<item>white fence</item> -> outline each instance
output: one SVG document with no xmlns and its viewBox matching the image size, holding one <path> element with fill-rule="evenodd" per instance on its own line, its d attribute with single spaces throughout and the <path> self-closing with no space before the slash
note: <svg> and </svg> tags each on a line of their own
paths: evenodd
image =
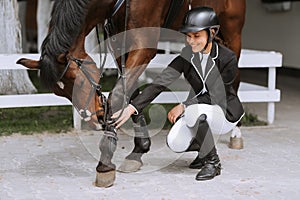
<svg viewBox="0 0 300 200">
<path fill-rule="evenodd" d="M 272 125 L 275 115 L 275 102 L 280 102 L 280 90 L 275 88 L 276 84 L 276 68 L 282 66 L 282 54 L 271 51 L 265 51 L 249 50 L 243 49 L 240 56 L 239 65 L 240 68 L 268 68 L 268 74 L 267 87 L 248 83 L 241 82 L 238 95 L 242 102 L 265 102 L 268 104 L 267 113 L 267 122 Z M 71 103 L 65 98 L 57 96 L 52 93 L 47 94 L 39 94 L 17 95 L 0 95 L 0 108 L 27 107 L 52 106 L 71 105 Z M 182 44 L 176 43 L 160 42 L 158 48 L 166 50 L 166 54 L 157 54 L 155 58 L 150 62 L 147 69 L 158 68 L 165 68 L 170 61 L 178 55 L 176 54 L 168 54 L 169 51 L 173 49 L 181 49 Z M 0 69 L 25 69 L 23 66 L 15 64 L 18 59 L 22 57 L 39 60 L 39 54 L 9 54 L 11 55 L 0 54 Z M 180 91 L 176 92 L 162 92 L 152 103 L 174 103 L 184 101 L 188 95 L 188 91 Z M 73 116 L 74 126 L 77 130 L 81 128 L 81 121 L 78 113 L 74 109 Z M 105 67 L 108 68 L 115 68 L 112 57 L 108 56 Z M 99 64 L 99 54 L 91 55 L 91 57 Z"/>
</svg>

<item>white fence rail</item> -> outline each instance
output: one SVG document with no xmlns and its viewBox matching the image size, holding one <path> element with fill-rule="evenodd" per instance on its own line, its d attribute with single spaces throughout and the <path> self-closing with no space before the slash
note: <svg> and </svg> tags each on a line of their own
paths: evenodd
<svg viewBox="0 0 300 200">
<path fill-rule="evenodd" d="M 273 123 L 275 115 L 275 102 L 280 102 L 280 90 L 275 88 L 276 84 L 276 68 L 282 66 L 282 54 L 271 51 L 265 51 L 249 50 L 243 49 L 241 53 L 239 64 L 239 68 L 268 68 L 268 74 L 267 87 L 241 82 L 238 94 L 242 102 L 265 102 L 268 104 L 267 115 L 267 120 L 269 124 Z M 52 92 L 48 94 L 37 94 L 15 95 L 0 95 L 0 108 L 27 107 L 52 106 L 71 105 L 71 103 L 65 98 L 54 95 Z M 177 54 L 168 54 L 173 48 L 178 50 L 181 44 L 167 43 L 160 43 L 158 48 L 165 49 L 167 54 L 158 54 L 156 56 L 150 63 L 147 69 L 160 68 L 164 68 L 169 64 L 171 60 L 177 56 Z M 0 70 L 7 69 L 27 69 L 22 66 L 14 63 L 20 58 L 23 57 L 34 59 L 39 59 L 39 54 L 0 54 Z M 176 92 L 164 92 L 155 99 L 152 103 L 174 103 L 184 101 L 188 95 L 188 91 L 180 91 Z M 81 125 L 81 121 L 78 114 L 75 110 L 73 114 L 74 127 L 80 129 Z M 105 67 L 108 68 L 115 68 L 113 60 L 111 56 L 108 56 Z M 99 64 L 99 54 L 91 55 L 91 57 Z"/>
</svg>

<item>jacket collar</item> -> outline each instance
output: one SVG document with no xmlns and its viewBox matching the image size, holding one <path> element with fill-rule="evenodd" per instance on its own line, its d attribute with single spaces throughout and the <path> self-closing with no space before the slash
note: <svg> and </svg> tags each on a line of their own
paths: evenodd
<svg viewBox="0 0 300 200">
<path fill-rule="evenodd" d="M 219 52 L 218 53 L 219 49 L 218 44 L 215 42 L 213 42 L 211 51 L 206 64 L 205 70 L 205 74 L 203 76 L 202 70 L 198 71 L 196 65 L 195 67 L 195 63 L 193 61 L 195 54 L 200 54 L 198 53 L 194 53 L 191 51 L 190 56 L 190 62 L 198 73 L 198 74 L 202 80 L 206 80 L 208 75 L 215 66 L 215 60 L 217 59 Z M 191 47 L 190 49 L 191 50 Z"/>
<path fill-rule="evenodd" d="M 187 46 L 185 50 L 184 48 L 181 55 L 186 59 L 188 58 L 188 60 L 194 68 L 196 71 L 203 84 L 203 88 L 202 89 L 195 97 L 199 95 L 203 94 L 207 92 L 206 83 L 206 81 L 210 73 L 215 66 L 215 60 L 218 56 L 218 44 L 215 42 L 213 42 L 212 48 L 210 54 L 210 55 L 208 58 L 205 71 L 205 75 L 203 76 L 204 75 L 200 72 L 199 71 L 193 62 L 194 54 L 190 46 Z"/>
<path fill-rule="evenodd" d="M 218 44 L 217 43 L 213 41 L 212 43 L 212 47 L 210 55 L 210 57 L 214 60 L 218 57 L 219 51 L 218 53 L 219 49 Z"/>
</svg>

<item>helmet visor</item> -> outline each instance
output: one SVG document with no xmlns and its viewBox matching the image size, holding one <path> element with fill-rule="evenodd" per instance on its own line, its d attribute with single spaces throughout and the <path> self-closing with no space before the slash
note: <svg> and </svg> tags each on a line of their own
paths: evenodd
<svg viewBox="0 0 300 200">
<path fill-rule="evenodd" d="M 192 25 L 187 24 L 183 26 L 179 29 L 180 32 L 185 33 L 190 33 L 188 32 L 194 33 L 208 28 L 210 27 L 199 27 Z"/>
</svg>

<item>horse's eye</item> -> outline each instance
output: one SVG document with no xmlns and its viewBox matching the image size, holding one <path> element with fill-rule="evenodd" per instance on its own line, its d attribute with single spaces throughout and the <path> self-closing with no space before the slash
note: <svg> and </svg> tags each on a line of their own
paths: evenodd
<svg viewBox="0 0 300 200">
<path fill-rule="evenodd" d="M 66 56 L 66 54 L 60 54 L 57 58 L 57 62 L 60 64 L 66 64 L 68 62 Z"/>
</svg>

